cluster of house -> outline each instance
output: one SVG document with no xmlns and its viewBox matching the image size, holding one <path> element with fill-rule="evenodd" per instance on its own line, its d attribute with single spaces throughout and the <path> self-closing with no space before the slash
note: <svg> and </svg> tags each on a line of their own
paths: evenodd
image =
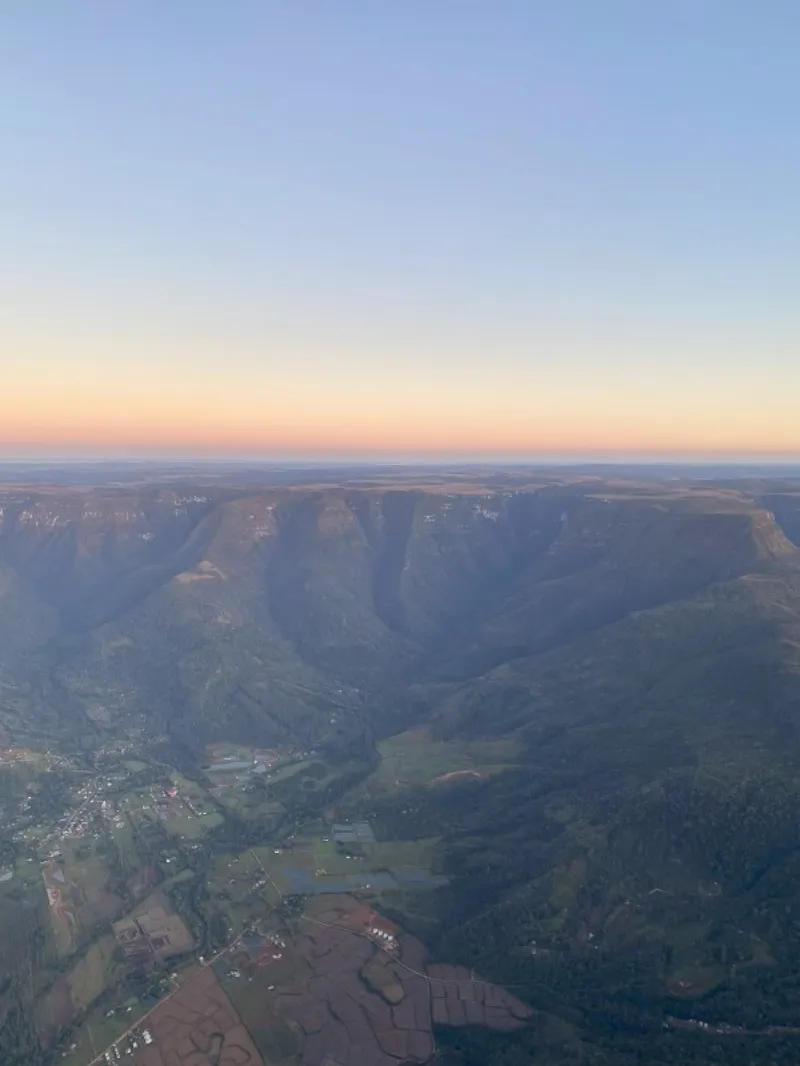
<svg viewBox="0 0 800 1066">
<path fill-rule="evenodd" d="M 260 961 L 262 965 L 266 961 L 268 957 L 276 961 L 282 959 L 282 951 L 278 951 L 277 948 L 285 949 L 286 945 L 285 941 L 277 933 L 269 933 L 266 937 L 260 953 Z M 266 945 L 271 945 L 271 948 Z"/>
<path fill-rule="evenodd" d="M 138 1048 L 141 1040 L 145 1045 L 149 1045 L 153 1043 L 153 1037 L 150 1029 L 145 1029 L 138 1033 L 134 1032 L 129 1039 L 122 1041 L 125 1054 L 130 1056 Z M 121 1057 L 119 1044 L 115 1043 L 111 1048 L 105 1051 L 104 1058 L 107 1066 L 116 1066 L 117 1062 Z"/>
<path fill-rule="evenodd" d="M 376 926 L 371 926 L 368 931 L 371 935 L 377 939 L 381 946 L 389 950 L 396 948 L 397 944 L 396 936 Z"/>
</svg>

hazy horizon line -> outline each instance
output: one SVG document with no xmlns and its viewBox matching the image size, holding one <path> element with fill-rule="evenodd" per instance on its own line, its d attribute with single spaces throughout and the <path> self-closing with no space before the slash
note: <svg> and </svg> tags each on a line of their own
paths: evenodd
<svg viewBox="0 0 800 1066">
<path fill-rule="evenodd" d="M 600 466 L 717 466 L 721 467 L 740 466 L 764 467 L 773 466 L 800 466 L 800 455 L 760 453 L 731 454 L 709 453 L 702 454 L 650 453 L 629 454 L 601 453 L 588 454 L 483 456 L 466 454 L 432 455 L 266 456 L 187 455 L 183 456 L 122 454 L 118 455 L 21 456 L 0 454 L 0 466 L 71 466 L 75 465 L 184 466 L 238 466 L 315 468 L 338 467 L 386 467 L 409 466 L 442 467 L 466 466 L 491 467 L 518 466 L 529 467 Z"/>
</svg>

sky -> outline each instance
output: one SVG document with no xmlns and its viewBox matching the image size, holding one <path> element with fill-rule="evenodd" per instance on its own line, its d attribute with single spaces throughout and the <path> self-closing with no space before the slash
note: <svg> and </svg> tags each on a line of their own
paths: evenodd
<svg viewBox="0 0 800 1066">
<path fill-rule="evenodd" d="M 40 0 L 3 6 L 0 28 L 0 456 L 353 458 L 800 457 L 800 69 L 798 0 L 601 0 L 224 0 Z"/>
</svg>

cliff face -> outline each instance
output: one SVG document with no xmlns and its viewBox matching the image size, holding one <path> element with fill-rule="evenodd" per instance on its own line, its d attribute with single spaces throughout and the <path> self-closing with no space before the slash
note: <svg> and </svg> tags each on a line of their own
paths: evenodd
<svg viewBox="0 0 800 1066">
<path fill-rule="evenodd" d="M 691 595 L 711 583 L 776 566 L 794 566 L 795 551 L 769 514 L 736 493 L 656 497 L 594 495 L 569 487 L 517 492 L 320 489 L 266 489 L 251 493 L 215 488 L 13 489 L 0 493 L 0 674 L 3 723 L 12 732 L 66 721 L 83 731 L 133 723 L 157 730 L 169 727 L 195 737 L 243 737 L 311 743 L 389 728 L 410 713 L 410 686 L 425 680 L 458 681 L 515 659 L 562 646 L 637 611 Z"/>
</svg>

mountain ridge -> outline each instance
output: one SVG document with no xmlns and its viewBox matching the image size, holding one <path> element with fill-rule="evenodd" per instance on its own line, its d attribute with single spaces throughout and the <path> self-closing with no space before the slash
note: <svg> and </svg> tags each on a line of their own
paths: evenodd
<svg viewBox="0 0 800 1066">
<path fill-rule="evenodd" d="M 437 492 L 340 488 L 242 491 L 154 489 L 22 494 L 15 488 L 1 501 L 0 554 L 9 592 L 0 600 L 0 625 L 16 637 L 5 644 L 4 671 L 13 674 L 22 652 L 49 656 L 56 676 L 86 699 L 96 678 L 94 702 L 109 704 L 103 713 L 142 715 L 145 702 L 161 708 L 159 726 L 176 706 L 197 718 L 202 733 L 213 710 L 225 708 L 232 728 L 269 706 L 285 740 L 292 716 L 302 712 L 304 739 L 326 700 L 357 716 L 365 705 L 418 682 L 474 677 L 499 664 L 566 644 L 630 614 L 687 596 L 712 583 L 774 565 L 794 566 L 797 550 L 757 501 L 729 492 L 619 497 L 564 485 L 531 491 Z M 33 622 L 27 630 L 13 621 L 27 613 Z M 147 687 L 146 673 L 159 680 Z"/>
</svg>

